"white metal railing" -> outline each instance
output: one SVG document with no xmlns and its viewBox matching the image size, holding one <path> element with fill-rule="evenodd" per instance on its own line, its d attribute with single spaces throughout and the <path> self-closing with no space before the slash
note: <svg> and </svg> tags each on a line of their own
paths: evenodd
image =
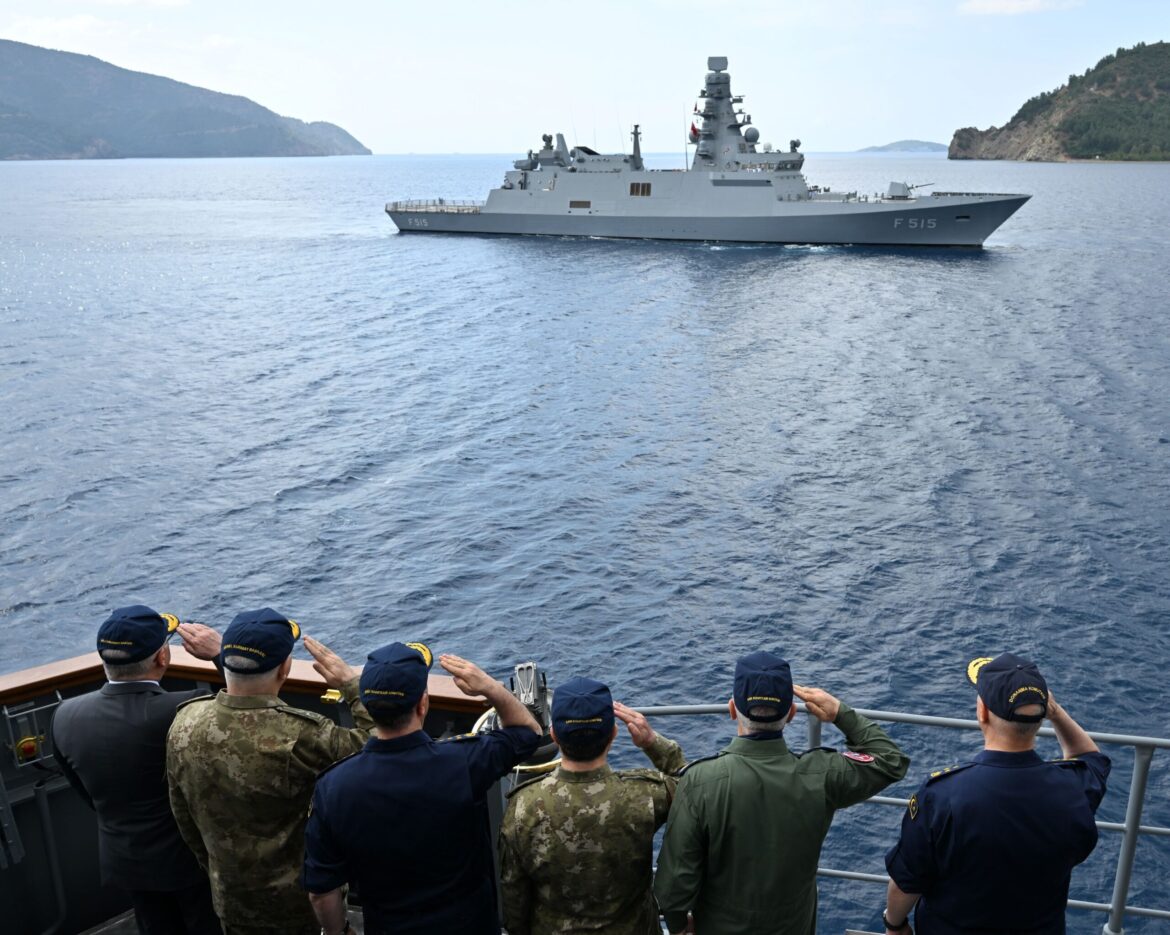
<svg viewBox="0 0 1170 935">
<path fill-rule="evenodd" d="M 1108 904 L 1069 899 L 1068 908 L 1106 912 L 1110 916 L 1103 929 L 1104 935 L 1122 935 L 1122 919 L 1125 914 L 1170 920 L 1170 910 L 1131 906 L 1127 902 L 1138 838 L 1143 835 L 1170 836 L 1170 828 L 1142 825 L 1141 819 L 1152 758 L 1156 749 L 1170 750 L 1170 739 L 1135 735 L 1089 732 L 1089 736 L 1099 744 L 1133 747 L 1135 757 L 1124 823 L 1096 821 L 1097 829 L 1124 834 L 1117 860 L 1112 897 Z M 898 723 L 958 730 L 979 730 L 978 721 L 855 708 L 858 713 L 874 721 Z M 645 716 L 670 716 L 716 714 L 727 715 L 727 707 L 725 703 L 708 705 L 649 706 L 636 708 Z M 885 884 L 889 881 L 885 875 L 818 867 L 818 876 Z M 807 716 L 809 749 L 821 746 L 822 722 L 811 716 Z M 867 803 L 906 808 L 907 800 L 886 796 L 873 796 Z M 1041 727 L 1040 736 L 1055 737 L 1055 731 L 1051 727 Z M 797 708 L 807 715 L 806 706 L 798 701 Z"/>
<path fill-rule="evenodd" d="M 465 201 L 445 199 L 434 199 L 430 200 L 409 200 L 390 202 L 385 205 L 386 212 L 448 213 L 479 213 L 485 203 L 480 201 Z"/>
</svg>

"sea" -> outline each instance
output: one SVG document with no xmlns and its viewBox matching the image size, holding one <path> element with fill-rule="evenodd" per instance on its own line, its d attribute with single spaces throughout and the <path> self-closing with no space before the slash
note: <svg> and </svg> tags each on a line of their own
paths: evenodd
<svg viewBox="0 0 1170 935">
<path fill-rule="evenodd" d="M 765 647 L 790 659 L 798 683 L 823 687 L 855 707 L 973 718 L 975 695 L 964 674 L 969 659 L 1011 651 L 1037 659 L 1057 699 L 1089 730 L 1170 737 L 1170 327 L 1170 164 L 952 162 L 938 155 L 809 154 L 809 183 L 872 194 L 896 179 L 952 191 L 1027 192 L 1034 197 L 978 250 L 858 248 L 398 234 L 383 203 L 412 196 L 483 199 L 515 155 L 384 156 L 319 159 L 155 160 L 0 163 L 0 673 L 91 651 L 96 627 L 112 607 L 139 602 L 223 629 L 235 613 L 270 605 L 356 663 L 385 642 L 412 639 L 467 656 L 503 679 L 517 662 L 536 660 L 552 685 L 573 675 L 594 675 L 630 705 L 725 703 L 737 655 Z M 821 866 L 881 874 L 902 809 L 868 804 L 837 815 Z M 927 772 L 967 760 L 981 747 L 979 734 L 889 727 L 913 759 L 909 777 L 887 794 L 907 798 Z M 822 879 L 820 932 L 878 928 L 884 893 L 875 884 Z M 1141 838 L 1129 901 L 1170 910 L 1170 837 Z M 1073 875 L 1073 898 L 1108 903 L 1121 835 L 1104 830 L 1095 855 Z M 692 758 L 717 751 L 734 732 L 725 716 L 656 719 Z M 1170 751 L 1156 752 L 1143 824 L 1170 826 Z M 1114 745 L 1114 775 L 1099 818 L 1122 822 L 1134 756 Z M 1100 932 L 1104 914 L 1070 911 L 1069 932 Z M 1130 917 L 1127 932 L 1170 932 L 1170 923 Z M 644 762 L 624 738 L 614 756 L 621 767 Z M 680 154 L 651 157 L 656 168 L 682 168 Z M 804 747 L 804 716 L 789 730 Z"/>
</svg>

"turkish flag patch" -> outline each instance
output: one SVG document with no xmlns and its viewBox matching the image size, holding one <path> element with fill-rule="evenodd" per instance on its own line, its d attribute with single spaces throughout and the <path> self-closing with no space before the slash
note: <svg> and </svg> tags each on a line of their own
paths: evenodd
<svg viewBox="0 0 1170 935">
<path fill-rule="evenodd" d="M 872 755 L 850 751 L 843 751 L 842 756 L 860 763 L 866 763 L 866 764 L 874 762 L 874 758 Z"/>
</svg>

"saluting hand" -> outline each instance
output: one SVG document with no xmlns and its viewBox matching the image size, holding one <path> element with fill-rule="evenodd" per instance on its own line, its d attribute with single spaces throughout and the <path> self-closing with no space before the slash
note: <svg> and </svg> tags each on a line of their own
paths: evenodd
<svg viewBox="0 0 1170 935">
<path fill-rule="evenodd" d="M 330 688 L 340 690 L 347 682 L 358 677 L 358 672 L 340 657 L 319 641 L 307 635 L 303 638 L 305 647 L 314 658 L 313 667 L 323 678 L 326 683 Z"/>
<path fill-rule="evenodd" d="M 648 749 L 654 742 L 656 738 L 656 733 L 642 714 L 620 702 L 614 701 L 614 715 L 625 724 L 634 745 L 643 750 Z"/>
<path fill-rule="evenodd" d="M 808 712 L 822 722 L 831 723 L 836 720 L 840 707 L 840 701 L 834 696 L 819 688 L 794 685 L 793 689 L 796 696 L 805 702 Z"/>
<path fill-rule="evenodd" d="M 466 695 L 487 695 L 488 691 L 498 683 L 475 664 L 454 654 L 441 654 L 439 658 L 440 665 L 451 675 L 457 688 Z"/>
<path fill-rule="evenodd" d="M 213 660 L 219 655 L 221 648 L 221 639 L 220 634 L 210 627 L 201 624 L 189 622 L 181 622 L 178 626 L 176 632 L 180 637 L 186 651 L 196 658 L 207 661 Z"/>
</svg>

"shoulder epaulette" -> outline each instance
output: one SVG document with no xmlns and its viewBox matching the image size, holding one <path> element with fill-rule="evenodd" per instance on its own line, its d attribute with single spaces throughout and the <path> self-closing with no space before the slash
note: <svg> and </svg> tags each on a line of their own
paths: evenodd
<svg viewBox="0 0 1170 935">
<path fill-rule="evenodd" d="M 529 787 L 546 779 L 551 778 L 553 774 L 551 772 L 545 774 L 529 777 L 520 782 L 506 793 L 506 798 L 510 798 L 522 789 Z"/>
<path fill-rule="evenodd" d="M 954 774 L 975 765 L 974 763 L 966 763 L 951 766 L 931 772 L 925 783 L 929 784 L 943 778 Z"/>
<path fill-rule="evenodd" d="M 726 751 L 721 750 L 717 753 L 695 759 L 686 764 L 673 775 L 681 777 L 690 769 L 698 764 L 715 760 L 725 755 Z"/>
<path fill-rule="evenodd" d="M 201 694 L 185 700 L 175 707 L 176 712 L 189 705 L 213 699 L 216 695 L 208 694 Z"/>
<path fill-rule="evenodd" d="M 345 756 L 320 770 L 317 774 L 317 778 L 319 779 L 327 773 L 348 760 L 360 755 L 363 751 L 360 750 Z"/>
<path fill-rule="evenodd" d="M 282 704 L 276 706 L 276 709 L 284 713 L 316 723 L 326 722 L 333 723 L 330 719 L 321 714 L 301 708 L 289 705 Z"/>
<path fill-rule="evenodd" d="M 478 738 L 478 733 L 466 733 L 458 734 L 443 738 L 437 742 L 439 743 L 462 742 L 472 741 Z"/>
<path fill-rule="evenodd" d="M 1080 767 L 1087 767 L 1087 763 L 1081 759 L 1073 758 L 1058 758 L 1060 759 L 1050 760 L 1048 762 L 1054 765 L 1073 768 Z"/>
</svg>

